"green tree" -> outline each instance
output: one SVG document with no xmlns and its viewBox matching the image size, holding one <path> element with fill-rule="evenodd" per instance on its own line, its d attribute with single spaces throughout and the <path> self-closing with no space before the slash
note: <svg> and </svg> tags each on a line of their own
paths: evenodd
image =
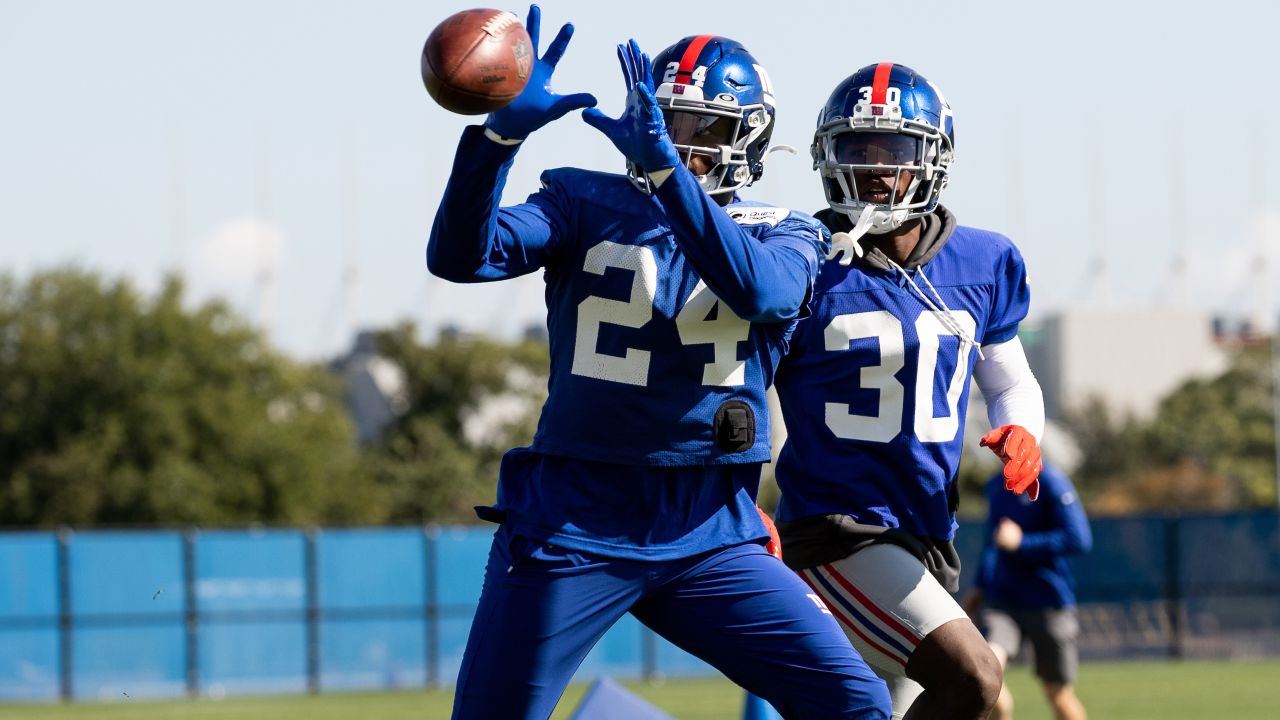
<svg viewBox="0 0 1280 720">
<path fill-rule="evenodd" d="M 475 522 L 473 506 L 493 502 L 500 458 L 509 448 L 530 443 L 539 409 L 545 397 L 549 358 L 546 345 L 538 342 L 505 343 L 494 340 L 447 334 L 431 346 L 418 343 L 413 325 L 406 323 L 378 333 L 378 351 L 405 370 L 410 409 L 366 450 L 366 461 L 377 484 L 389 499 L 389 519 L 398 522 Z"/>
<path fill-rule="evenodd" d="M 1203 468 L 1207 475 L 1225 478 L 1230 496 L 1224 500 L 1231 505 L 1255 506 L 1275 503 L 1275 438 L 1273 426 L 1271 355 L 1267 346 L 1254 346 L 1236 353 L 1227 371 L 1211 380 L 1190 380 L 1163 400 L 1154 419 L 1146 429 L 1145 442 L 1152 457 L 1165 466 L 1190 461 Z"/>
<path fill-rule="evenodd" d="M 170 277 L 155 298 L 145 298 L 125 280 L 110 281 L 76 268 L 37 273 L 25 282 L 0 274 L 0 523 L 8 525 L 198 524 L 293 523 L 376 519 L 382 511 L 362 476 L 353 434 L 334 378 L 323 369 L 297 364 L 276 354 L 222 302 L 184 309 L 182 281 Z"/>
<path fill-rule="evenodd" d="M 1113 418 L 1102 400 L 1094 399 L 1068 418 L 1067 423 L 1082 450 L 1084 462 L 1074 475 L 1083 495 L 1100 509 L 1111 511 L 1215 510 L 1272 505 L 1276 501 L 1271 361 L 1270 351 L 1263 346 L 1245 348 L 1233 356 L 1230 367 L 1218 377 L 1188 380 L 1161 400 L 1153 419 Z"/>
</svg>

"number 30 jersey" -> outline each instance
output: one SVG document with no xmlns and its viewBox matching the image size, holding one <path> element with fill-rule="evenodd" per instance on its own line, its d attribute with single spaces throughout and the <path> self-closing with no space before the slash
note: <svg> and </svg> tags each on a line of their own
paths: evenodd
<svg viewBox="0 0 1280 720">
<path fill-rule="evenodd" d="M 918 269 L 908 271 L 918 288 L 913 288 L 901 271 L 828 261 L 821 270 L 811 307 L 813 313 L 794 332 L 791 352 L 778 372 L 777 387 L 788 435 L 775 471 L 782 494 L 778 520 L 788 522 L 814 516 L 847 515 L 858 524 L 900 529 L 922 538 L 947 541 L 954 535 L 954 480 L 959 467 L 970 378 L 978 352 L 963 336 L 984 345 L 1012 340 L 1029 307 L 1029 292 L 1023 259 L 1010 241 L 999 234 L 958 225 L 934 257 Z"/>
</svg>

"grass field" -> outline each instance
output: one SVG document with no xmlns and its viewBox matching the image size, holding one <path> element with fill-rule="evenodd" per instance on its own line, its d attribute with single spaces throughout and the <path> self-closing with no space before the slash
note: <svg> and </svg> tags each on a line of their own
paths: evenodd
<svg viewBox="0 0 1280 720">
<path fill-rule="evenodd" d="M 1257 662 L 1112 663 L 1083 665 L 1078 689 L 1093 720 L 1201 720 L 1205 718 L 1231 718 L 1235 720 L 1274 720 L 1280 717 L 1280 661 Z M 451 704 L 450 692 L 422 692 L 351 694 L 166 702 L 146 702 L 124 699 L 115 703 L 7 706 L 0 705 L 0 720 L 434 720 L 448 717 Z M 733 720 L 741 717 L 743 691 L 724 680 L 674 680 L 658 685 L 630 684 L 633 691 L 680 720 Z M 1007 678 L 1015 697 L 1018 720 L 1043 720 L 1051 717 L 1027 668 L 1014 667 Z M 575 684 L 566 694 L 553 718 L 567 719 L 586 688 Z"/>
</svg>

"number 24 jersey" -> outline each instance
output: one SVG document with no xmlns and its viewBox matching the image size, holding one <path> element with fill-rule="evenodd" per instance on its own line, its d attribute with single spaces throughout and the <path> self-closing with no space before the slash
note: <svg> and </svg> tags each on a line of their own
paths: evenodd
<svg viewBox="0 0 1280 720">
<path fill-rule="evenodd" d="M 717 285 L 714 277 L 701 278 L 677 243 L 657 199 L 639 192 L 622 176 L 565 168 L 543 173 L 543 188 L 523 205 L 504 209 L 500 221 L 510 224 L 516 238 L 533 236 L 519 225 L 550 229 L 545 244 L 506 266 L 511 275 L 541 264 L 545 269 L 551 360 L 548 396 L 531 449 L 542 453 L 625 465 L 678 466 L 767 462 L 770 457 L 766 392 L 800 311 L 778 322 L 752 322 L 738 316 L 707 285 Z M 724 210 L 754 240 L 792 250 L 809 272 L 803 283 L 811 283 L 826 245 L 825 228 L 812 217 L 758 203 L 739 201 Z M 716 410 L 734 400 L 750 409 L 754 434 L 747 446 L 728 450 L 716 444 Z M 769 268 L 730 268 L 717 271 L 767 276 Z"/>
</svg>

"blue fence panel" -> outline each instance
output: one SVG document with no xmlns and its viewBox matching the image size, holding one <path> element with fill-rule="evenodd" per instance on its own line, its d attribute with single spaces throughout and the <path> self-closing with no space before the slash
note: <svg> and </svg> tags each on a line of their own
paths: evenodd
<svg viewBox="0 0 1280 720">
<path fill-rule="evenodd" d="M 437 641 L 439 669 L 439 682 L 443 684 L 451 684 L 455 682 L 460 668 L 471 624 L 472 617 L 469 613 L 464 616 L 441 618 L 438 623 Z"/>
<path fill-rule="evenodd" d="M 27 701 L 53 700 L 58 698 L 60 693 L 59 649 L 59 634 L 56 627 L 29 629 L 0 629 L 0 700 Z"/>
<path fill-rule="evenodd" d="M 58 614 L 57 541 L 53 533 L 16 533 L 0 535 L 0 622 L 0 627 L 4 627 L 8 621 L 55 623 Z"/>
<path fill-rule="evenodd" d="M 1199 657 L 1248 657 L 1280 654 L 1280 551 L 1280 516 L 1273 512 L 1186 517 L 1179 522 L 1179 593 L 1184 599 L 1183 633 L 1179 648 L 1184 654 Z"/>
<path fill-rule="evenodd" d="M 195 546 L 196 606 L 202 616 L 223 617 L 230 611 L 255 612 L 288 610 L 298 611 L 292 618 L 302 621 L 306 603 L 305 534 L 298 530 L 283 531 L 202 531 L 197 537 Z"/>
<path fill-rule="evenodd" d="M 183 615 L 186 597 L 183 568 L 183 541 L 179 532 L 154 531 L 150 532 L 85 532 L 72 535 L 68 551 L 74 675 L 72 695 L 77 698 L 106 698 L 176 695 L 185 691 L 186 665 L 186 642 Z"/>
<path fill-rule="evenodd" d="M 144 532 L 81 532 L 73 535 L 70 546 L 71 608 L 78 621 L 86 616 L 123 615 L 157 617 L 162 614 L 173 620 L 180 620 L 186 598 L 184 582 L 182 537 L 180 533 L 168 531 Z"/>
<path fill-rule="evenodd" d="M 423 686 L 427 675 L 425 644 L 425 620 L 417 619 L 358 620 L 323 621 L 320 626 L 321 662 L 320 686 L 324 689 L 392 689 Z"/>
<path fill-rule="evenodd" d="M 1090 519 L 1093 542 L 1092 552 L 1072 559 L 1072 565 L 1078 588 L 1079 602 L 1122 602 L 1163 598 L 1168 578 L 1167 535 L 1169 521 L 1160 517 L 1113 518 Z"/>
<path fill-rule="evenodd" d="M 324 530 L 317 535 L 317 577 L 320 607 L 326 610 L 421 607 L 425 598 L 424 534 L 422 528 Z"/>
<path fill-rule="evenodd" d="M 483 581 L 484 571 L 496 526 L 486 525 L 478 527 L 444 527 L 432 529 L 437 576 L 441 580 L 435 591 L 435 600 L 443 606 L 473 606 L 478 602 Z"/>
<path fill-rule="evenodd" d="M 177 696 L 185 692 L 185 658 L 186 646 L 184 629 L 180 624 L 172 623 L 158 626 L 125 626 L 76 628 L 74 635 L 73 666 L 74 670 L 73 695 L 75 699 L 112 700 L 146 697 Z"/>
<path fill-rule="evenodd" d="M 309 689 L 378 689 L 452 683 L 456 678 L 479 593 L 494 527 L 484 527 L 192 532 L 188 537 L 174 531 L 0 534 L 0 700 L 36 701 L 59 697 L 116 700 L 127 697 L 297 692 Z M 1262 512 L 1215 516 L 1093 519 L 1095 549 L 1075 562 L 1081 607 L 1081 651 L 1084 658 L 1162 656 L 1225 657 L 1280 654 L 1280 515 Z M 576 676 L 581 681 L 603 673 L 621 677 L 711 675 L 714 669 L 651 633 L 626 615 L 589 654 Z M 955 539 L 967 580 L 972 577 L 984 526 L 967 521 Z"/>
<path fill-rule="evenodd" d="M 57 540 L 53 533 L 15 533 L 0 535 L 0 698 L 28 701 L 57 699 L 60 691 L 58 614 Z"/>
<path fill-rule="evenodd" d="M 300 619 L 292 622 L 215 622 L 200 626 L 198 647 L 199 687 L 201 693 L 216 697 L 239 693 L 274 693 L 299 692 L 307 689 L 307 644 L 305 623 Z"/>
<path fill-rule="evenodd" d="M 203 694 L 219 697 L 227 694 L 297 692 L 307 688 L 307 629 L 306 534 L 299 530 L 203 531 L 197 535 L 194 548 L 196 605 L 198 626 L 197 645 L 198 690 Z"/>
<path fill-rule="evenodd" d="M 461 664 L 473 614 L 481 592 L 484 571 L 496 525 L 430 527 L 433 564 L 437 581 L 431 589 L 433 599 L 438 605 L 437 636 L 438 681 L 445 684 L 455 682 Z"/>
<path fill-rule="evenodd" d="M 1179 523 L 1179 577 L 1183 588 L 1205 593 L 1233 593 L 1241 585 L 1270 585 L 1273 590 L 1280 590 L 1280 515 L 1252 513 L 1211 516 L 1184 517 Z"/>
<path fill-rule="evenodd" d="M 325 688 L 354 689 L 375 689 L 423 684 L 427 676 L 425 609 L 427 596 L 426 577 L 427 539 L 422 528 L 403 528 L 324 531 L 317 536 L 317 580 L 322 621 L 320 625 L 320 685 Z"/>
</svg>

